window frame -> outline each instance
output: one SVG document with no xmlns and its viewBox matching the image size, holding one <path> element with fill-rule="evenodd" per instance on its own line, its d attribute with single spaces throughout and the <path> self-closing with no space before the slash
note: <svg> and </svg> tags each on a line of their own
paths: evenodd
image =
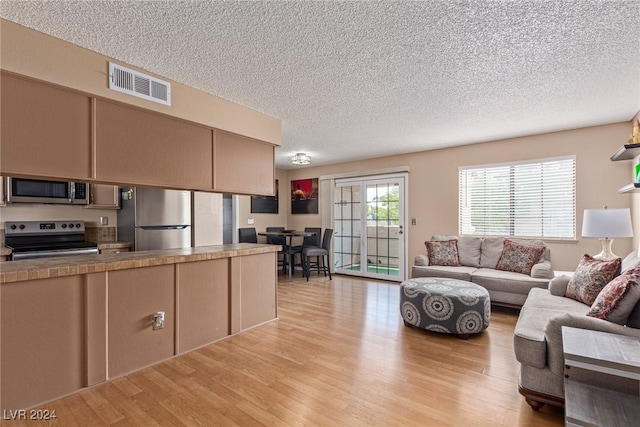
<svg viewBox="0 0 640 427">
<path fill-rule="evenodd" d="M 576 241 L 576 196 L 577 192 L 576 173 L 577 166 L 576 155 L 489 164 L 459 166 L 458 233 L 465 236 L 495 236 L 517 238 L 532 238 L 562 241 Z M 486 186 L 487 175 L 498 174 L 508 182 L 508 191 L 502 189 L 503 194 L 482 195 L 482 203 L 472 204 L 473 192 L 469 179 L 474 171 L 483 177 L 480 182 Z M 502 203 L 503 223 L 506 217 L 508 232 L 504 232 L 505 224 L 492 230 L 490 216 L 487 212 L 488 198 Z M 517 197 L 518 193 L 537 194 L 542 202 L 539 207 L 540 213 L 537 224 L 534 217 L 517 213 L 522 209 L 517 204 L 532 203 L 535 197 L 524 197 L 518 202 Z M 546 174 L 552 180 L 543 182 L 539 179 L 544 177 L 545 171 L 559 162 L 567 162 L 572 170 L 556 173 L 557 176 Z M 473 225 L 474 216 L 470 211 L 474 209 L 480 209 L 484 212 L 479 217 L 484 227 L 478 232 L 469 232 Z M 525 186 L 516 187 L 516 176 L 527 172 L 533 175 L 538 174 L 538 186 L 532 185 L 536 178 L 527 178 L 524 182 Z M 551 207 L 545 211 L 544 199 L 554 199 L 562 200 L 562 213 L 570 207 L 572 215 L 558 213 L 558 203 L 546 204 Z M 526 228 L 527 220 L 539 233 L 526 234 L 518 233 L 517 228 Z M 553 231 L 554 227 L 558 227 L 559 232 L 545 236 L 545 228 Z M 568 186 L 565 179 L 569 176 L 573 179 Z M 507 174 L 499 169 L 508 169 Z M 490 188 L 495 191 L 497 185 Z M 503 228 L 498 233 L 497 228 Z M 562 226 L 563 221 L 568 225 Z M 504 206 L 509 206 L 505 211 Z M 539 170 L 535 171 L 536 166 Z"/>
</svg>

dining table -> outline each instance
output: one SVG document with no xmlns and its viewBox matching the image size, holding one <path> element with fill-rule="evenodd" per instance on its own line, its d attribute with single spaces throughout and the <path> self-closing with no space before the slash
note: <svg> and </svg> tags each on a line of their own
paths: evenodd
<svg viewBox="0 0 640 427">
<path fill-rule="evenodd" d="M 258 233 L 259 236 L 274 237 L 284 237 L 285 241 L 285 248 L 282 248 L 286 251 L 288 259 L 288 281 L 291 282 L 293 277 L 293 268 L 294 264 L 293 259 L 292 242 L 294 236 L 307 237 L 314 236 L 318 233 L 309 231 L 285 230 L 281 230 L 279 231 L 268 231 Z"/>
</svg>

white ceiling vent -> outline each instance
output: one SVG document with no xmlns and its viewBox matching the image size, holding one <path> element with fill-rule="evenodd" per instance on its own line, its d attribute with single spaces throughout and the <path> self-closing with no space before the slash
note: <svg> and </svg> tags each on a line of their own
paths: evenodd
<svg viewBox="0 0 640 427">
<path fill-rule="evenodd" d="M 171 105 L 171 84 L 169 83 L 141 73 L 113 63 L 109 63 L 109 88 L 121 92 L 126 93 L 152 101 L 167 105 Z"/>
</svg>

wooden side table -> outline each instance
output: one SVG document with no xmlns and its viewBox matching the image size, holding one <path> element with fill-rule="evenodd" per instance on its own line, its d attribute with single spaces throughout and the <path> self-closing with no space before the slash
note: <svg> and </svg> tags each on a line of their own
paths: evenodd
<svg viewBox="0 0 640 427">
<path fill-rule="evenodd" d="M 640 419 L 640 339 L 616 334 L 566 327 L 562 327 L 563 344 L 566 372 L 564 385 L 565 391 L 565 426 L 634 426 Z M 628 394 L 572 380 L 570 370 L 572 366 L 596 373 L 601 373 L 639 380 L 639 394 Z"/>
</svg>

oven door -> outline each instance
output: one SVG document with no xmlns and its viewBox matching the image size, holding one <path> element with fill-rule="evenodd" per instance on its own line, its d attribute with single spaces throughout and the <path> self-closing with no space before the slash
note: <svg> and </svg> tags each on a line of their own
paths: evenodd
<svg viewBox="0 0 640 427">
<path fill-rule="evenodd" d="M 98 254 L 98 247 L 86 247 L 84 248 L 62 249 L 46 249 L 35 251 L 16 252 L 14 251 L 11 256 L 11 259 L 15 261 L 20 260 L 34 259 L 58 257 L 81 255 L 89 255 Z"/>
</svg>

